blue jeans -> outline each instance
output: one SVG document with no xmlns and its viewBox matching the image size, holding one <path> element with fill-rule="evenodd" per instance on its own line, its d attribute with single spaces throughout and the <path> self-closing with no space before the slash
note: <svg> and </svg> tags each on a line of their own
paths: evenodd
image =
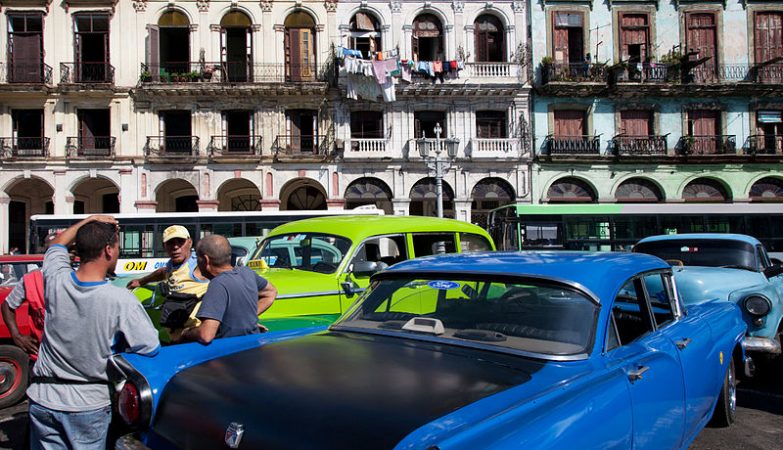
<svg viewBox="0 0 783 450">
<path fill-rule="evenodd" d="M 104 450 L 112 414 L 111 405 L 99 409 L 80 412 L 67 412 L 52 410 L 30 400 L 29 407 L 31 449 L 67 449 Z"/>
</svg>

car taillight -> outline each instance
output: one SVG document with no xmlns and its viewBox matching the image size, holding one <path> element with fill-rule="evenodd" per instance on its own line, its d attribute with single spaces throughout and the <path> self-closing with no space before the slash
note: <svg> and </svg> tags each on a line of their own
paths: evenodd
<svg viewBox="0 0 783 450">
<path fill-rule="evenodd" d="M 125 422 L 129 425 L 136 425 L 141 417 L 141 400 L 138 388 L 133 383 L 128 381 L 124 385 L 120 392 L 118 402 L 118 412 Z"/>
</svg>

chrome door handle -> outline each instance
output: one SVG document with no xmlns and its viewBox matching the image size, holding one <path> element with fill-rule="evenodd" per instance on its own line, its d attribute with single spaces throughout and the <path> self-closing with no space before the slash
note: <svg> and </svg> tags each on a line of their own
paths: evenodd
<svg viewBox="0 0 783 450">
<path fill-rule="evenodd" d="M 649 370 L 649 366 L 638 366 L 636 370 L 629 371 L 628 370 L 627 375 L 629 379 L 632 383 L 636 381 L 640 380 L 643 378 L 643 374 Z"/>
<path fill-rule="evenodd" d="M 675 345 L 676 345 L 678 349 L 682 350 L 686 348 L 692 340 L 689 338 L 684 338 L 684 339 L 676 341 L 675 340 Z"/>
</svg>

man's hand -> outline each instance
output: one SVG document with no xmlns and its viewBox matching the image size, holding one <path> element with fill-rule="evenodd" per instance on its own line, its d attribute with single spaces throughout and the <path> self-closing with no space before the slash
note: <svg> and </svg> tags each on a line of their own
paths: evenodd
<svg viewBox="0 0 783 450">
<path fill-rule="evenodd" d="M 140 281 L 140 279 L 134 279 L 127 283 L 126 288 L 130 290 L 140 287 L 142 284 Z"/>
<path fill-rule="evenodd" d="M 15 344 L 27 353 L 31 355 L 38 353 L 39 343 L 35 337 L 27 335 L 17 334 L 18 335 L 12 336 L 12 338 Z"/>
</svg>

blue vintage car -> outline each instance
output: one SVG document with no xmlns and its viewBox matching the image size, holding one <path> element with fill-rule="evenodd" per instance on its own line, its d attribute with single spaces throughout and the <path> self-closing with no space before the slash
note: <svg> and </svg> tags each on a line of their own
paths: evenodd
<svg viewBox="0 0 783 450">
<path fill-rule="evenodd" d="M 406 261 L 374 275 L 370 289 L 331 327 L 220 339 L 209 345 L 187 344 L 163 348 L 157 356 L 120 355 L 114 362 L 125 383 L 118 402 L 121 415 L 140 430 L 118 440 L 118 448 L 220 448 L 307 449 L 387 448 L 410 449 L 591 448 L 686 448 L 710 419 L 723 426 L 732 423 L 735 413 L 735 366 L 743 363 L 741 342 L 746 327 L 736 305 L 721 300 L 683 307 L 672 279 L 672 267 L 657 257 L 630 253 L 552 253 L 492 253 L 441 255 Z"/>
<path fill-rule="evenodd" d="M 748 327 L 747 336 L 744 341 L 745 350 L 752 355 L 758 355 L 757 362 L 770 360 L 778 366 L 783 365 L 781 358 L 781 334 L 783 330 L 783 266 L 772 262 L 763 245 L 755 238 L 739 234 L 700 233 L 653 236 L 643 239 L 636 244 L 633 251 L 655 255 L 675 265 L 675 280 L 682 291 L 684 304 L 690 305 L 717 298 L 725 299 L 737 303 L 740 307 Z"/>
</svg>

